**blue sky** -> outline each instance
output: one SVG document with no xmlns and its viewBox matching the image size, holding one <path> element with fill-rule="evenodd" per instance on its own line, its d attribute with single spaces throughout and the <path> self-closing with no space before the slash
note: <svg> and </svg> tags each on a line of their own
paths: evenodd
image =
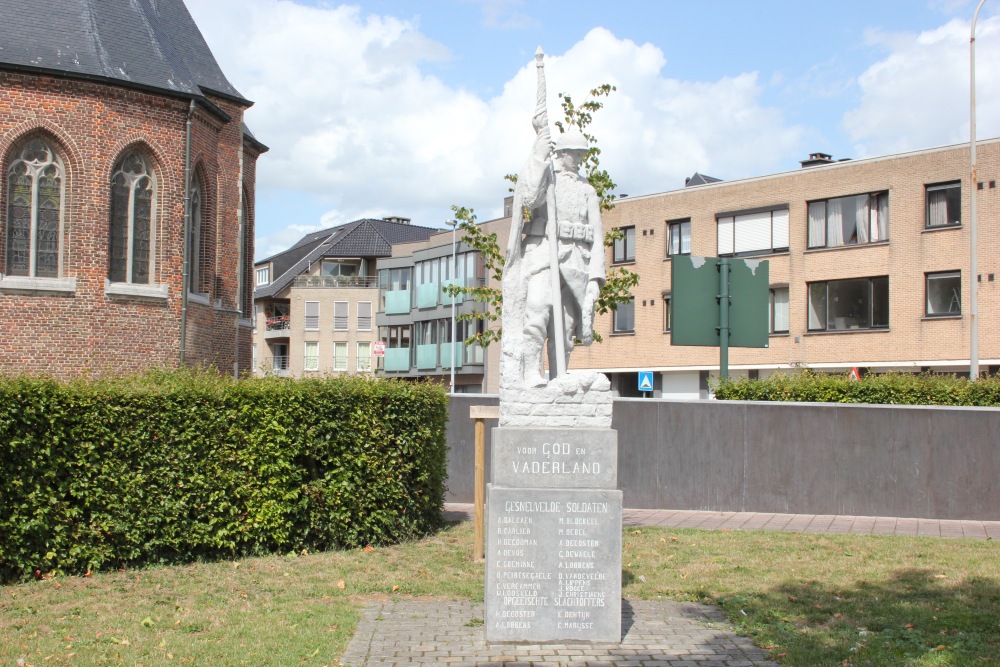
<svg viewBox="0 0 1000 667">
<path fill-rule="evenodd" d="M 306 232 L 368 216 L 404 215 L 418 224 L 440 228 L 453 203 L 474 207 L 484 220 L 498 215 L 506 189 L 503 174 L 518 170 L 530 146 L 534 89 L 532 55 L 539 44 L 547 51 L 550 117 L 558 112 L 557 92 L 569 92 L 579 101 L 592 86 L 607 82 L 619 87 L 594 122 L 606 165 L 624 193 L 639 195 L 682 187 L 684 176 L 699 171 L 728 180 L 795 169 L 809 151 L 858 158 L 961 142 L 968 140 L 968 36 L 973 0 L 712 1 L 688 2 L 637 0 L 616 3 L 506 0 L 369 1 L 344 5 L 326 0 L 186 0 L 213 51 L 235 87 L 257 103 L 245 117 L 260 140 L 272 147 L 258 165 L 257 257 L 280 251 Z M 1000 135 L 1000 2 L 986 3 L 977 30 L 978 135 L 982 138 Z"/>
</svg>

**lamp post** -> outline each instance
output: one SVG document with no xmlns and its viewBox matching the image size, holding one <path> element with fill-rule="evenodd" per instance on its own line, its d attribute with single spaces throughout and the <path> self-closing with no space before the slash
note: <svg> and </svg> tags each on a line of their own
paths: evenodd
<svg viewBox="0 0 1000 667">
<path fill-rule="evenodd" d="M 455 292 L 453 287 L 451 297 L 451 355 L 450 378 L 450 393 L 455 394 L 455 375 L 456 353 L 456 305 Z M 457 271 L 457 250 L 456 237 L 458 222 L 457 220 L 446 220 L 444 223 L 452 228 L 452 257 L 451 276 L 453 283 L 456 279 Z"/>
<path fill-rule="evenodd" d="M 969 373 L 971 379 L 979 378 L 978 293 L 977 223 L 976 206 L 976 194 L 978 185 L 976 161 L 976 115 L 975 70 L 975 29 L 979 13 L 986 0 L 980 0 L 973 16 L 970 32 L 970 171 L 971 175 L 970 192 L 970 365 Z"/>
</svg>

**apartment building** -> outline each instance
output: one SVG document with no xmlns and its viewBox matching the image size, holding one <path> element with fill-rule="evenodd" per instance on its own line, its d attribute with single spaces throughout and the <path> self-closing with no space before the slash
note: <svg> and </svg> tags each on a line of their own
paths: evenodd
<svg viewBox="0 0 1000 667">
<path fill-rule="evenodd" d="M 769 260 L 769 347 L 730 349 L 730 375 L 764 377 L 774 372 L 808 368 L 823 372 L 843 372 L 855 367 L 871 372 L 912 371 L 968 373 L 970 358 L 971 319 L 968 307 L 971 289 L 978 288 L 979 358 L 982 370 L 993 373 L 1000 369 L 1000 208 L 995 180 L 1000 174 L 1000 139 L 979 142 L 977 150 L 978 180 L 971 184 L 967 144 L 859 160 L 836 160 L 823 153 L 812 154 L 796 171 L 726 182 L 697 174 L 679 190 L 621 199 L 604 217 L 605 229 L 620 228 L 625 237 L 606 251 L 608 268 L 625 267 L 641 276 L 632 301 L 594 322 L 604 342 L 574 350 L 570 369 L 594 369 L 608 374 L 618 395 L 638 397 L 638 371 L 654 371 L 654 391 L 644 395 L 689 398 L 707 397 L 719 367 L 718 348 L 672 346 L 671 261 L 677 255 L 749 257 Z M 978 276 L 970 276 L 969 194 L 977 197 L 978 239 Z M 483 390 L 498 391 L 498 356 L 484 355 Z M 414 349 L 399 353 L 401 361 L 409 353 L 409 376 L 442 375 L 444 367 L 421 368 Z M 485 232 L 497 232 L 500 247 L 506 247 L 510 217 L 483 223 Z M 440 302 L 433 309 L 410 305 L 410 319 L 438 319 L 447 311 Z M 412 331 L 394 341 L 391 326 L 381 337 L 402 350 L 418 344 Z M 391 261 L 404 267 L 406 248 L 398 248 Z M 390 273 L 386 279 L 391 289 L 401 288 L 400 277 Z M 379 325 L 391 322 L 379 312 Z M 414 271 L 420 256 L 413 251 Z"/>
<path fill-rule="evenodd" d="M 254 263 L 253 365 L 254 373 L 298 377 L 335 373 L 353 374 L 373 372 L 374 344 L 377 338 L 374 316 L 379 293 L 375 269 L 376 258 L 390 256 L 393 244 L 425 239 L 438 230 L 412 225 L 409 219 L 396 217 L 380 220 L 364 219 L 309 234 L 285 251 Z"/>
<path fill-rule="evenodd" d="M 378 367 L 387 377 L 428 378 L 450 386 L 454 374 L 454 386 L 449 389 L 456 393 L 482 393 L 491 372 L 495 377 L 499 359 L 488 360 L 487 351 L 477 344 L 465 345 L 464 341 L 482 329 L 484 322 L 478 319 L 462 320 L 461 316 L 484 308 L 483 304 L 475 301 L 468 295 L 450 295 L 447 286 L 471 287 L 485 285 L 486 279 L 481 255 L 464 243 L 454 242 L 452 231 L 437 233 L 425 241 L 394 246 L 392 256 L 378 261 L 379 289 L 377 320 L 379 339 L 385 343 L 385 354 Z M 494 357 L 499 349 L 492 349 Z"/>
</svg>

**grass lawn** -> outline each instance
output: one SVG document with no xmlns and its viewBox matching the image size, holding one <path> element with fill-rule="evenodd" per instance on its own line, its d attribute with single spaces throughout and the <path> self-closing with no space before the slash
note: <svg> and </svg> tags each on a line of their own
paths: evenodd
<svg viewBox="0 0 1000 667">
<path fill-rule="evenodd" d="M 426 539 L 390 548 L 264 558 L 97 574 L 90 578 L 62 578 L 0 587 L 0 667 L 14 666 L 22 656 L 28 665 L 336 665 L 358 621 L 357 606 L 367 598 L 389 596 L 482 600 L 483 566 L 472 562 L 472 524 L 465 522 Z M 738 630 L 770 650 L 777 661 L 787 665 L 1000 665 L 1000 548 L 995 541 L 731 531 L 625 529 L 623 591 L 628 598 L 696 600 L 719 604 Z"/>
</svg>

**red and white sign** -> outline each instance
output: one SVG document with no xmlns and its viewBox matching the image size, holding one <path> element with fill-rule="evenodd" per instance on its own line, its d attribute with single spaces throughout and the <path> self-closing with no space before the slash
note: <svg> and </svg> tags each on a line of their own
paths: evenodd
<svg viewBox="0 0 1000 667">
<path fill-rule="evenodd" d="M 385 342 L 381 341 L 376 341 L 374 344 L 374 356 L 379 357 L 385 357 Z"/>
</svg>

